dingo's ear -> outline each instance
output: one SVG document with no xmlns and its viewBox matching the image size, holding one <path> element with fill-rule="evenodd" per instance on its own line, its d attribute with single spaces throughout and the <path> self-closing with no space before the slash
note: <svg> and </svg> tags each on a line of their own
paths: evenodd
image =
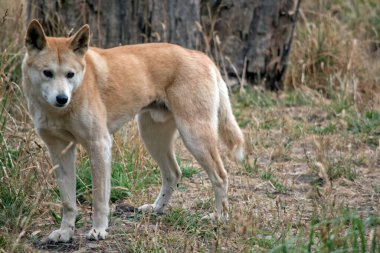
<svg viewBox="0 0 380 253">
<path fill-rule="evenodd" d="M 90 34 L 90 29 L 88 25 L 87 24 L 85 25 L 79 29 L 79 31 L 74 34 L 71 38 L 70 47 L 76 54 L 83 55 L 85 54 L 89 46 Z"/>
<path fill-rule="evenodd" d="M 33 19 L 29 25 L 27 31 L 25 39 L 25 45 L 28 51 L 35 50 L 41 51 L 39 50 L 41 50 L 47 45 L 46 36 L 40 23 L 35 19 Z"/>
</svg>

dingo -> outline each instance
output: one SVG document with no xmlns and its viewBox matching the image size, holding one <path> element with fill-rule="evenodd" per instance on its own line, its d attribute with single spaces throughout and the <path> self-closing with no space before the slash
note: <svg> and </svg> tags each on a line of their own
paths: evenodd
<svg viewBox="0 0 380 253">
<path fill-rule="evenodd" d="M 57 242 L 67 242 L 73 237 L 76 214 L 76 179 L 75 172 L 76 144 L 82 144 L 89 154 L 92 175 L 93 195 L 93 220 L 92 229 L 87 233 L 87 238 L 96 240 L 105 239 L 107 235 L 111 181 L 111 156 L 112 134 L 136 115 L 139 131 L 146 147 L 160 167 L 162 178 L 162 185 L 159 195 L 153 204 L 146 204 L 138 208 L 143 211 L 162 212 L 167 205 L 181 175 L 181 171 L 175 157 L 173 143 L 177 128 L 186 147 L 206 171 L 211 181 L 215 193 L 216 211 L 209 216 L 216 218 L 227 214 L 228 208 L 227 190 L 228 180 L 218 149 L 218 134 L 237 159 L 243 159 L 244 137 L 232 113 L 226 85 L 214 63 L 202 53 L 166 43 L 122 46 L 110 49 L 104 49 L 89 47 L 90 30 L 88 25 L 84 26 L 72 36 L 68 38 L 47 38 L 38 20 L 33 20 L 27 30 L 25 41 L 27 51 L 22 64 L 23 82 L 22 86 L 29 110 L 32 116 L 36 131 L 46 144 L 54 166 L 62 200 L 63 216 L 60 228 L 49 235 L 49 240 Z"/>
</svg>

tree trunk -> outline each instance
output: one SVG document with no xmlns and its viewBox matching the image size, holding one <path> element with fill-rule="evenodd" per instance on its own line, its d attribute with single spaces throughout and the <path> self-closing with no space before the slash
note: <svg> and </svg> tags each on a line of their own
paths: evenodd
<svg viewBox="0 0 380 253">
<path fill-rule="evenodd" d="M 143 1 L 135 0 L 114 0 L 110 1 L 104 0 L 89 0 L 85 1 L 71 0 L 29 0 L 27 8 L 28 21 L 35 17 L 41 21 L 51 35 L 67 35 L 71 29 L 75 30 L 87 23 L 90 25 L 92 33 L 92 41 L 93 45 L 107 48 L 117 46 L 123 44 L 131 44 L 151 42 L 168 42 L 175 43 L 190 48 L 198 48 L 200 37 L 195 24 L 200 20 L 200 0 L 187 0 L 185 8 L 181 0 L 166 0 L 162 1 L 148 0 Z"/>
<path fill-rule="evenodd" d="M 217 62 L 226 76 L 236 78 L 242 84 L 242 80 L 246 80 L 250 83 L 264 83 L 267 88 L 273 90 L 282 89 L 296 16 L 300 0 L 165 0 L 161 1 L 149 0 L 88 0 L 84 1 L 72 0 L 29 0 L 27 6 L 28 19 L 38 18 L 47 29 L 47 33 L 51 35 L 67 35 L 72 29 L 76 30 L 83 24 L 88 23 L 92 31 L 92 45 L 109 48 L 123 44 L 130 44 L 152 42 L 168 42 L 178 44 L 185 47 L 205 51 Z"/>
<path fill-rule="evenodd" d="M 226 62 L 226 70 L 229 76 L 239 76 L 251 83 L 264 83 L 266 88 L 273 90 L 278 90 L 283 88 L 284 77 L 294 28 L 299 7 L 300 0 L 223 0 L 225 1 L 215 1 L 211 8 L 211 15 L 216 22 L 214 30 L 219 38 L 221 47 L 220 54 L 225 56 Z"/>
</svg>

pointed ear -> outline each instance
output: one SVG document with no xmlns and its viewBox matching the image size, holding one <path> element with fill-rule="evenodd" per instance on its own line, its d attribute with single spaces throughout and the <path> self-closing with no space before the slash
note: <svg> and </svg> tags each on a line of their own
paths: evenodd
<svg viewBox="0 0 380 253">
<path fill-rule="evenodd" d="M 25 39 L 25 45 L 28 51 L 35 50 L 42 51 L 40 50 L 44 49 L 47 43 L 46 38 L 46 36 L 40 23 L 35 19 L 33 19 L 29 25 L 27 31 Z"/>
<path fill-rule="evenodd" d="M 90 29 L 88 25 L 86 24 L 77 31 L 71 38 L 70 47 L 76 54 L 83 55 L 85 54 L 89 47 L 90 33 Z"/>
</svg>

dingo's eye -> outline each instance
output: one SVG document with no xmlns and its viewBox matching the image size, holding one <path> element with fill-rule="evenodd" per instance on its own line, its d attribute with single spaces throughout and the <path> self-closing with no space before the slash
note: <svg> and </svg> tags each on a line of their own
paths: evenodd
<svg viewBox="0 0 380 253">
<path fill-rule="evenodd" d="M 74 77 L 74 72 L 71 72 L 71 71 L 67 73 L 66 76 L 69 80 L 70 79 Z"/>
<path fill-rule="evenodd" d="M 51 78 L 53 78 L 53 72 L 49 70 L 44 70 L 43 73 L 46 77 Z"/>
</svg>

